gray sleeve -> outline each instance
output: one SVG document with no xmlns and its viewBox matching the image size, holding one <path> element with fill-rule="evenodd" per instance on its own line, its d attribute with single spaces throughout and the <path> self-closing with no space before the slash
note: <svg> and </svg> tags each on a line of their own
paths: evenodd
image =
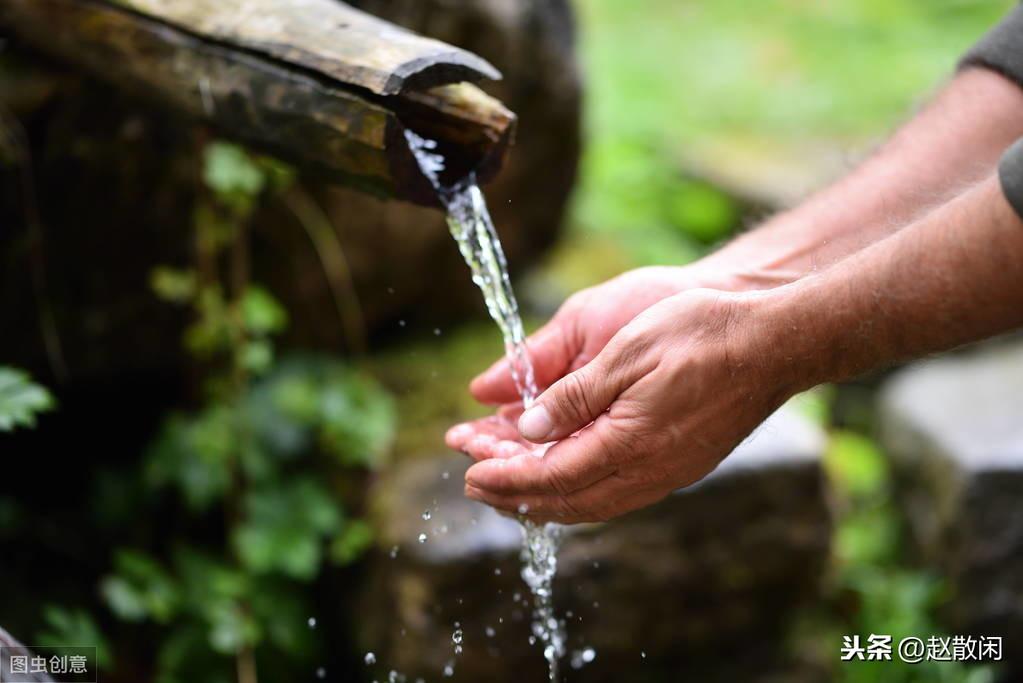
<svg viewBox="0 0 1023 683">
<path fill-rule="evenodd" d="M 999 163 L 998 174 L 1002 190 L 1008 202 L 1019 216 L 1023 219 L 1023 138 L 1020 138 L 1004 152 Z"/>
<path fill-rule="evenodd" d="M 967 52 L 960 62 L 960 68 L 972 66 L 982 66 L 996 71 L 1023 87 L 1023 6 L 1018 6 Z"/>
</svg>

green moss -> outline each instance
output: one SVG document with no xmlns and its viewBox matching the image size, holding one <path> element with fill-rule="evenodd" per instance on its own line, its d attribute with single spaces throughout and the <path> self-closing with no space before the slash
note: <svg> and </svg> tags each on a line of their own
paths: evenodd
<svg viewBox="0 0 1023 683">
<path fill-rule="evenodd" d="M 369 371 L 387 386 L 395 396 L 399 421 L 394 451 L 395 459 L 435 454 L 446 449 L 443 439 L 444 432 L 455 423 L 490 414 L 492 410 L 476 403 L 466 389 L 472 378 L 501 356 L 502 342 L 496 327 L 488 321 L 479 321 L 443 331 L 439 336 L 433 335 L 413 340 L 374 356 L 366 361 Z"/>
</svg>

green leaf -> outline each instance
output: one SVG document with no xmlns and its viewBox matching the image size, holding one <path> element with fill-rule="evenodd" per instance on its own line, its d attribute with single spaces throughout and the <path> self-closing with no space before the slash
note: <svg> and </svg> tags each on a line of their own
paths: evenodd
<svg viewBox="0 0 1023 683">
<path fill-rule="evenodd" d="M 116 575 L 105 578 L 101 583 L 101 593 L 108 605 L 115 614 L 125 621 L 138 622 L 150 619 L 159 623 L 168 623 L 176 614 L 180 605 L 180 592 L 174 580 L 160 564 L 151 558 L 138 552 L 123 550 L 118 553 L 115 559 Z"/>
<path fill-rule="evenodd" d="M 47 389 L 33 382 L 26 372 L 10 367 L 0 366 L 0 432 L 11 432 L 17 427 L 35 427 L 38 414 L 51 410 L 55 407 L 55 401 Z"/>
<path fill-rule="evenodd" d="M 229 143 L 215 142 L 206 147 L 204 158 L 204 170 L 203 177 L 206 185 L 221 198 L 254 197 L 262 191 L 266 181 L 264 173 L 243 148 Z"/>
<path fill-rule="evenodd" d="M 292 655 L 300 655 L 309 653 L 315 645 L 315 640 L 310 637 L 308 619 L 313 612 L 305 596 L 310 592 L 306 588 L 287 580 L 281 580 L 271 577 L 260 577 L 253 592 L 250 603 L 253 614 L 265 629 L 268 642 Z"/>
<path fill-rule="evenodd" d="M 319 571 L 323 541 L 338 530 L 341 522 L 341 515 L 337 505 L 320 483 L 310 479 L 301 479 L 248 494 L 245 505 L 246 520 L 235 532 L 234 543 L 244 567 L 257 573 L 278 573 L 300 580 L 311 580 Z"/>
<path fill-rule="evenodd" d="M 157 296 L 166 301 L 180 304 L 189 302 L 195 295 L 197 288 L 195 272 L 190 269 L 186 270 L 176 269 L 164 266 L 158 266 L 151 271 L 150 278 L 150 285 Z"/>
<path fill-rule="evenodd" d="M 234 654 L 241 650 L 255 645 L 260 641 L 262 632 L 260 626 L 253 618 L 241 605 L 231 602 L 219 602 L 212 604 L 206 615 L 208 620 L 209 628 L 209 642 L 212 649 L 222 654 Z"/>
<path fill-rule="evenodd" d="M 207 357 L 231 347 L 232 341 L 230 312 L 221 289 L 215 285 L 202 288 L 198 295 L 196 303 L 197 320 L 186 329 L 184 341 L 189 351 L 200 357 Z"/>
<path fill-rule="evenodd" d="M 47 605 L 43 609 L 44 630 L 36 636 L 35 643 L 45 647 L 96 647 L 97 663 L 100 667 L 110 667 L 112 663 L 111 650 L 109 643 L 90 614 L 83 609 L 71 609 L 55 605 Z"/>
<path fill-rule="evenodd" d="M 231 461 L 237 445 L 236 415 L 229 406 L 217 405 L 193 417 L 173 416 L 165 424 L 160 435 L 147 456 L 146 469 L 146 481 L 154 487 L 174 486 L 181 492 L 190 508 L 198 512 L 206 510 L 226 492 L 231 483 Z"/>
<path fill-rule="evenodd" d="M 280 332 L 286 327 L 287 321 L 286 311 L 268 291 L 258 286 L 250 286 L 245 292 L 241 303 L 244 323 L 248 332 L 257 335 L 266 335 Z"/>
<path fill-rule="evenodd" d="M 333 561 L 342 566 L 350 564 L 361 557 L 372 544 L 374 536 L 372 528 L 368 523 L 362 520 L 353 520 L 344 526 L 343 530 L 334 539 L 331 545 L 331 557 Z"/>
<path fill-rule="evenodd" d="M 262 441 L 283 455 L 297 455 L 315 443 L 326 453 L 346 465 L 371 465 L 390 448 L 395 433 L 396 415 L 392 398 L 376 381 L 338 361 L 315 357 L 285 359 L 254 391 L 249 404 L 253 417 L 251 421 Z"/>
<path fill-rule="evenodd" d="M 889 475 L 888 462 L 875 442 L 867 437 L 850 431 L 838 430 L 832 433 L 825 461 L 827 471 L 838 490 L 847 495 L 859 498 L 874 496 L 885 492 Z"/>
<path fill-rule="evenodd" d="M 246 342 L 238 351 L 237 363 L 253 375 L 263 375 L 271 369 L 274 357 L 273 345 L 266 341 L 259 340 Z"/>
</svg>

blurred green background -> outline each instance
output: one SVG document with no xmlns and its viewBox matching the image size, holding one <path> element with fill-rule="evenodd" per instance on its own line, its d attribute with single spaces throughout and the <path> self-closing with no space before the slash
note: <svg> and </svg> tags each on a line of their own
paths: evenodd
<svg viewBox="0 0 1023 683">
<path fill-rule="evenodd" d="M 56 595 L 21 596 L 21 606 L 50 603 L 23 633 L 36 643 L 99 642 L 105 663 L 113 665 L 122 646 L 158 642 L 160 681 L 200 683 L 232 679 L 233 663 L 264 647 L 284 654 L 268 671 L 312 670 L 329 646 L 323 633 L 307 624 L 311 591 L 326 566 L 351 567 L 372 543 L 372 530 L 360 519 L 361 489 L 368 472 L 391 460 L 438 453 L 446 426 L 484 412 L 466 394 L 466 382 L 500 352 L 498 332 L 484 319 L 442 331 L 412 329 L 358 361 L 276 356 L 272 339 L 288 322 L 270 294 L 254 286 L 232 292 L 194 272 L 155 271 L 152 284 L 168 305 L 186 306 L 195 315 L 187 345 L 206 372 L 201 405 L 161 417 L 159 434 L 139 462 L 99 474 L 95 510 L 118 548 L 96 568 L 100 585 L 83 591 L 73 581 Z M 551 253 L 517 283 L 523 308 L 535 328 L 568 293 L 639 265 L 686 263 L 741 229 L 751 210 L 786 201 L 834 176 L 903 120 L 953 72 L 958 56 L 1013 4 L 1003 0 L 576 0 L 586 85 L 586 143 L 580 180 L 564 236 Z M 792 636 L 792 649 L 832 671 L 837 681 L 990 681 L 992 671 L 946 665 L 837 666 L 837 642 L 847 633 L 937 634 L 933 611 L 946 590 L 936 578 L 907 564 L 893 503 L 890 471 L 875 441 L 870 391 L 857 387 L 821 388 L 795 401 L 831 434 L 827 463 L 840 517 L 827 600 L 802 617 Z M 194 225 L 213 253 L 228 253 L 255 201 L 289 182 L 288 171 L 227 144 L 208 148 L 204 199 Z M 64 409 L 22 375 L 0 371 L 0 429 L 31 429 L 35 412 Z M 18 523 L 32 512 L 17 501 L 0 497 L 0 539 L 18 539 Z M 143 509 L 159 514 L 175 504 L 180 517 L 159 531 L 139 526 Z M 149 557 L 154 533 L 170 534 L 176 549 L 167 557 Z M 196 649 L 217 653 L 196 672 L 181 663 Z M 115 664 L 126 681 L 142 655 L 134 654 Z M 110 491 L 149 491 L 150 500 L 122 499 Z M 231 445 L 241 438 L 250 445 L 241 458 Z"/>
<path fill-rule="evenodd" d="M 637 3 L 612 0 L 577 0 L 582 54 L 585 69 L 587 141 L 570 237 L 564 251 L 573 251 L 596 236 L 606 237 L 624 250 L 629 264 L 674 263 L 695 257 L 734 229 L 736 215 L 727 198 L 687 176 L 688 171 L 710 168 L 764 187 L 794 186 L 795 193 L 823 182 L 884 137 L 951 75 L 961 54 L 1012 6 L 1012 0 L 768 0 L 757 2 L 648 0 Z"/>
</svg>

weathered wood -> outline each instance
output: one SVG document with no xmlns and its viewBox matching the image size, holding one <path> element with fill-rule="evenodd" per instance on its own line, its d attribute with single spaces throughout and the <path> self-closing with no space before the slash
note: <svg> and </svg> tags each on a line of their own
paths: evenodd
<svg viewBox="0 0 1023 683">
<path fill-rule="evenodd" d="M 351 85 L 363 87 L 379 95 L 399 94 L 413 87 L 419 89 L 453 82 L 500 78 L 499 72 L 482 58 L 439 41 L 419 36 L 335 0 L 240 0 L 108 0 L 113 3 L 211 40 L 244 47 L 313 70 Z"/>
<path fill-rule="evenodd" d="M 420 38 L 349 8 L 341 14 L 364 28 L 351 33 L 332 25 L 321 25 L 318 39 L 313 39 L 312 18 L 293 18 L 293 12 L 327 11 L 311 0 L 269 7 L 254 0 L 232 0 L 219 3 L 201 1 L 117 0 L 133 11 L 95 0 L 5 0 L 0 6 L 0 21 L 29 45 L 89 70 L 97 76 L 213 124 L 232 136 L 324 173 L 332 179 L 372 192 L 432 205 L 437 201 L 404 142 L 405 126 L 438 140 L 456 171 L 478 170 L 484 180 L 498 170 L 514 128 L 514 115 L 473 85 L 460 83 L 410 91 L 413 79 L 421 83 L 444 77 L 465 77 L 466 60 L 442 63 L 439 42 Z M 142 9 L 169 10 L 182 24 L 193 16 L 182 9 L 171 12 L 178 5 L 211 11 L 213 20 L 196 22 L 218 40 L 210 40 L 141 13 Z M 351 61 L 341 48 L 309 56 L 333 35 L 340 42 L 349 37 L 368 50 L 376 43 L 378 57 Z M 222 13 L 225 6 L 249 12 L 247 25 L 261 27 L 242 38 L 238 22 L 230 23 Z M 414 46 L 427 46 L 419 62 L 407 58 Z M 396 87 L 404 94 L 385 96 L 373 93 Z M 288 41 L 308 41 L 301 50 L 290 48 Z M 261 18 L 250 15 L 258 5 L 268 14 Z M 389 68 L 396 81 L 377 77 Z M 292 27 L 298 33 L 294 39 L 285 34 Z M 450 47 L 449 54 L 468 55 Z M 283 43 L 274 47 L 272 34 Z M 366 27 L 374 27 L 376 40 Z"/>
</svg>

